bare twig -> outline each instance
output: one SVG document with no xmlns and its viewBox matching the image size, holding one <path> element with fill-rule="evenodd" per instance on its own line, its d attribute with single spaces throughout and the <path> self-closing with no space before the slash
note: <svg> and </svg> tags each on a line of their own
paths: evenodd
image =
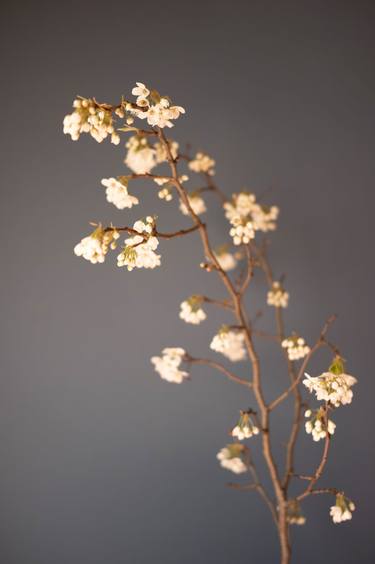
<svg viewBox="0 0 375 564">
<path fill-rule="evenodd" d="M 209 359 L 197 358 L 192 357 L 189 355 L 185 355 L 185 361 L 190 364 L 195 364 L 206 365 L 211 367 L 219 371 L 225 375 L 228 379 L 244 386 L 251 388 L 252 384 L 251 382 L 240 377 L 236 375 L 221 364 L 215 361 Z"/>
</svg>

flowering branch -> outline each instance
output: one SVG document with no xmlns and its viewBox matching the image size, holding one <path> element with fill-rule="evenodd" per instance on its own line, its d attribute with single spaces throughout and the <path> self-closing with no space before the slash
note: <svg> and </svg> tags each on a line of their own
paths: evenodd
<svg viewBox="0 0 375 564">
<path fill-rule="evenodd" d="M 289 293 L 284 289 L 285 275 L 275 279 L 267 253 L 268 238 L 256 243 L 257 233 L 268 233 L 275 230 L 279 212 L 278 207 L 264 205 L 263 200 L 246 191 L 227 197 L 214 181 L 215 161 L 203 151 L 190 156 L 190 150 L 182 153 L 177 142 L 168 138 L 165 133 L 185 111 L 181 106 L 174 106 L 169 98 L 138 82 L 131 92 L 136 98 L 135 102 L 122 98 L 118 105 L 110 105 L 79 97 L 73 103 L 74 112 L 64 118 L 64 130 L 74 141 L 87 132 L 99 143 L 108 137 L 114 145 L 120 144 L 120 133 L 131 133 L 126 145 L 127 153 L 124 161 L 131 173 L 123 176 L 102 179 L 107 201 L 119 209 L 130 209 L 139 204 L 139 199 L 128 191 L 130 181 L 146 178 L 159 186 L 158 197 L 168 203 L 177 195 L 180 212 L 192 221 L 191 227 L 170 233 L 158 230 L 155 216 L 149 215 L 130 226 L 120 227 L 95 225 L 95 230 L 76 245 L 73 252 L 94 264 L 103 262 L 110 250 L 116 250 L 121 232 L 127 235 L 117 259 L 118 267 L 151 269 L 161 266 L 161 256 L 156 253 L 160 239 L 170 239 L 187 235 L 196 231 L 199 235 L 205 259 L 201 266 L 206 272 L 218 274 L 227 296 L 219 300 L 201 293 L 193 294 L 181 303 L 179 317 L 188 324 L 199 325 L 206 320 L 205 304 L 217 306 L 232 316 L 231 320 L 220 328 L 211 340 L 210 348 L 232 362 L 247 361 L 248 378 L 242 378 L 219 362 L 210 359 L 193 357 L 180 347 L 166 347 L 159 356 L 150 358 L 156 372 L 167 382 L 181 384 L 187 379 L 192 365 L 206 365 L 220 372 L 229 380 L 250 390 L 256 409 L 239 410 L 239 418 L 230 433 L 233 440 L 216 455 L 222 467 L 237 474 L 249 472 L 254 482 L 245 485 L 229 484 L 233 489 L 258 491 L 271 512 L 279 537 L 282 564 L 289 564 L 291 555 L 290 525 L 305 523 L 300 504 L 307 496 L 319 493 L 328 493 L 336 496 L 335 505 L 331 506 L 330 513 L 335 523 L 351 519 L 354 503 L 336 488 L 318 489 L 314 487 L 322 475 L 327 462 L 331 437 L 337 425 L 327 416 L 333 409 L 351 403 L 356 379 L 345 372 L 344 362 L 337 347 L 326 339 L 326 334 L 336 316 L 331 316 L 325 323 L 315 344 L 311 348 L 296 331 L 288 335 L 285 329 L 284 311 L 289 302 Z M 254 340 L 258 337 L 270 340 L 281 349 L 290 383 L 279 396 L 269 402 L 263 391 L 262 366 Z M 251 282 L 257 269 L 263 272 L 267 287 L 267 305 L 274 308 L 276 329 L 271 332 L 260 330 L 254 326 L 261 313 L 248 315 L 244 301 L 251 288 Z M 228 244 L 213 248 L 206 223 L 200 216 L 208 211 L 203 197 L 206 192 L 213 192 L 221 203 L 230 225 L 229 235 L 238 252 L 232 253 Z M 275 457 L 271 440 L 271 413 L 292 394 L 294 399 L 293 420 L 286 447 L 284 472 Z M 295 475 L 294 460 L 304 410 L 306 431 L 316 441 L 325 440 L 320 462 L 311 476 Z M 248 448 L 241 442 L 259 436 L 263 458 L 273 490 L 271 495 L 261 483 Z M 335 355 L 327 371 L 314 378 L 305 372 L 312 357 L 323 346 Z M 307 487 L 295 498 L 289 496 L 289 484 L 293 477 L 308 481 Z M 181 164 L 200 177 L 199 187 L 190 191 L 185 187 L 190 177 L 179 170 Z M 303 394 L 305 388 L 325 405 L 307 410 Z M 151 170 L 160 165 L 168 165 L 169 175 L 153 174 Z M 135 119 L 146 120 L 151 129 L 137 128 Z M 232 277 L 230 273 L 241 264 L 240 275 Z M 118 118 L 125 121 L 120 128 L 115 124 Z"/>
</svg>

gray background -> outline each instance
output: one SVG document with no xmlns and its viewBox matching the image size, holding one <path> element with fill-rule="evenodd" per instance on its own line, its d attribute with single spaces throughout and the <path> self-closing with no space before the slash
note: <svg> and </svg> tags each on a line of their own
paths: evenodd
<svg viewBox="0 0 375 564">
<path fill-rule="evenodd" d="M 194 354 L 203 354 L 218 325 L 229 318 L 210 309 L 208 321 L 198 329 L 182 323 L 176 313 L 183 298 L 204 288 L 215 297 L 224 296 L 217 280 L 198 269 L 201 254 L 197 236 L 162 243 L 163 269 L 129 273 L 116 267 L 114 259 L 97 268 L 73 256 L 72 247 L 87 231 L 89 220 L 129 222 L 145 213 L 158 212 L 164 231 L 188 225 L 188 220 L 159 200 L 149 184 L 135 189 L 142 201 L 142 207 L 123 213 L 106 203 L 99 179 L 123 173 L 123 146 L 100 145 L 86 137 L 74 144 L 62 132 L 62 121 L 76 93 L 114 102 L 139 79 L 159 89 L 188 110 L 172 132 L 176 139 L 206 150 L 217 159 L 217 180 L 228 194 L 247 186 L 259 194 L 271 188 L 268 199 L 281 207 L 279 230 L 273 237 L 272 259 L 277 273 L 286 272 L 292 303 L 287 312 L 288 330 L 297 329 L 311 341 L 330 312 L 341 314 L 332 334 L 348 360 L 348 370 L 359 378 L 352 407 L 340 409 L 336 416 L 338 427 L 323 484 L 343 488 L 359 505 L 351 523 L 333 527 L 328 516 L 330 497 L 310 498 L 304 505 L 308 525 L 294 529 L 295 562 L 372 562 L 375 554 L 371 533 L 375 502 L 372 479 L 374 474 L 373 275 L 372 227 L 374 210 L 374 4 L 370 2 L 138 2 L 6 2 L 2 9 L 2 238 L 2 334 L 0 414 L 0 562 L 6 564 L 107 564 L 278 562 L 278 545 L 269 516 L 256 495 L 228 491 L 224 482 L 234 477 L 219 468 L 214 455 L 224 445 L 239 408 L 249 407 L 251 398 L 210 370 L 194 368 L 191 381 L 179 387 L 160 382 L 148 359 L 167 345 L 182 345 Z M 273 397 L 287 378 L 277 353 L 258 342 L 268 397 Z M 307 473 L 318 459 L 321 447 L 302 437 L 298 467 Z M 212 240 L 221 243 L 228 227 L 212 198 Z M 252 313 L 264 303 L 265 290 L 257 277 L 248 303 Z M 273 421 L 277 439 L 283 440 L 289 414 L 280 409 Z M 322 354 L 311 370 L 324 369 L 329 358 Z M 246 376 L 244 364 L 237 371 Z M 267 315 L 260 326 L 268 327 Z"/>
</svg>

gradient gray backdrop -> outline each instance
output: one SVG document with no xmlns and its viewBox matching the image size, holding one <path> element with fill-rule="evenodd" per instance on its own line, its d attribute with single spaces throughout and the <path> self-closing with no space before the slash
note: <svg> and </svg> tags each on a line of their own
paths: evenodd
<svg viewBox="0 0 375 564">
<path fill-rule="evenodd" d="M 150 367 L 149 357 L 169 345 L 181 345 L 196 354 L 206 354 L 207 343 L 225 316 L 212 312 L 207 323 L 196 329 L 181 322 L 176 315 L 181 299 L 204 288 L 217 298 L 223 295 L 218 282 L 197 267 L 201 257 L 197 236 L 162 243 L 163 269 L 129 273 L 116 267 L 114 259 L 97 268 L 73 256 L 72 247 L 87 231 L 89 220 L 123 222 L 156 210 L 164 231 L 187 225 L 188 221 L 157 199 L 154 187 L 139 187 L 143 208 L 121 213 L 105 201 L 99 179 L 122 173 L 124 148 L 98 144 L 86 137 L 74 144 L 62 132 L 62 121 L 76 93 L 114 102 L 138 80 L 158 88 L 188 110 L 172 132 L 177 139 L 208 151 L 217 161 L 217 180 L 228 194 L 245 186 L 260 193 L 271 188 L 269 199 L 283 209 L 271 253 L 277 274 L 286 272 L 292 302 L 287 312 L 288 330 L 299 329 L 311 342 L 329 313 L 341 314 L 332 334 L 348 359 L 348 370 L 359 377 L 353 405 L 339 410 L 330 463 L 322 483 L 345 489 L 358 504 L 352 523 L 334 527 L 328 516 L 330 498 L 310 498 L 306 503 L 307 526 L 294 529 L 294 563 L 373 563 L 374 475 L 373 239 L 374 195 L 374 3 L 365 1 L 319 2 L 143 2 L 6 2 L 2 9 L 2 191 L 2 334 L 0 414 L 0 564 L 188 564 L 277 563 L 278 546 L 269 515 L 256 496 L 227 490 L 224 483 L 234 477 L 219 468 L 214 455 L 225 443 L 238 409 L 249 407 L 250 398 L 212 371 L 195 368 L 190 382 L 178 387 L 162 382 Z M 268 397 L 273 397 L 287 379 L 277 355 L 260 343 Z M 303 438 L 297 467 L 307 472 L 318 459 L 321 446 Z M 228 226 L 213 201 L 212 238 L 219 243 Z M 248 307 L 254 312 L 266 296 L 257 278 Z M 281 441 L 290 416 L 281 414 L 274 419 L 275 433 Z M 311 370 L 323 368 L 328 359 L 324 354 Z"/>
</svg>

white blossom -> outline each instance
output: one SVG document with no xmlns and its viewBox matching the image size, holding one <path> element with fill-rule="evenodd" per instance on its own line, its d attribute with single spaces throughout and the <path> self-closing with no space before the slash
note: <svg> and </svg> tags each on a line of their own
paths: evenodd
<svg viewBox="0 0 375 564">
<path fill-rule="evenodd" d="M 237 443 L 233 443 L 228 445 L 220 450 L 217 455 L 217 459 L 220 461 L 220 465 L 224 468 L 238 474 L 246 472 L 247 468 L 243 460 L 245 450 L 242 444 Z"/>
<path fill-rule="evenodd" d="M 201 306 L 203 302 L 203 300 L 201 296 L 194 295 L 189 298 L 181 303 L 179 317 L 185 321 L 185 322 L 197 325 L 206 319 L 206 314 Z"/>
<path fill-rule="evenodd" d="M 204 199 L 197 193 L 192 193 L 188 195 L 188 200 L 191 208 L 196 215 L 200 215 L 206 211 L 206 207 Z M 187 207 L 183 201 L 180 201 L 180 211 L 185 215 L 189 215 L 189 211 Z"/>
<path fill-rule="evenodd" d="M 330 507 L 330 514 L 332 519 L 335 524 L 352 519 L 352 513 L 355 509 L 355 505 L 350 499 L 346 497 L 341 493 L 336 495 L 336 501 L 335 505 Z"/>
<path fill-rule="evenodd" d="M 115 132 L 114 127 L 111 110 L 99 105 L 91 99 L 80 98 L 76 98 L 73 103 L 74 111 L 70 114 L 66 115 L 63 122 L 63 130 L 65 134 L 69 134 L 73 140 L 78 140 L 82 133 L 89 133 L 97 142 L 101 142 L 110 135 L 112 144 L 118 145 L 120 141 L 119 135 Z"/>
<path fill-rule="evenodd" d="M 142 106 L 144 102 L 142 101 L 146 100 L 150 93 L 150 91 L 143 83 L 137 82 L 136 83 L 136 87 L 133 87 L 132 91 L 132 95 L 137 96 L 137 105 Z"/>
<path fill-rule="evenodd" d="M 289 524 L 304 525 L 306 521 L 306 519 L 303 515 L 300 506 L 299 502 L 295 499 L 293 499 L 288 502 L 287 509 L 287 520 Z"/>
<path fill-rule="evenodd" d="M 155 91 L 151 91 L 142 83 L 137 83 L 137 87 L 133 88 L 132 93 L 137 96 L 136 105 L 137 103 L 138 108 L 131 107 L 130 111 L 140 119 L 146 119 L 149 125 L 162 128 L 167 127 L 173 127 L 173 124 L 171 120 L 177 119 L 180 115 L 185 113 L 185 109 L 180 106 L 172 106 L 170 100 L 166 97 L 162 97 Z"/>
<path fill-rule="evenodd" d="M 154 148 L 156 152 L 156 161 L 158 164 L 168 161 L 168 156 L 167 151 L 164 143 L 158 142 L 154 144 Z M 171 154 L 173 159 L 176 159 L 178 155 L 179 143 L 173 140 L 167 139 L 168 143 Z"/>
<path fill-rule="evenodd" d="M 329 435 L 333 435 L 336 428 L 336 424 L 331 420 L 329 418 L 326 424 L 326 416 L 324 407 L 319 409 L 313 411 L 309 409 L 305 411 L 305 417 L 309 419 L 305 424 L 305 429 L 307 433 L 312 435 L 314 441 L 316 442 L 327 437 L 327 431 Z"/>
<path fill-rule="evenodd" d="M 150 216 L 143 220 L 139 220 L 134 223 L 133 229 L 139 233 L 139 235 L 135 235 L 126 239 L 124 248 L 118 256 L 117 259 L 117 265 L 120 267 L 126 266 L 129 272 L 135 268 L 143 268 L 152 269 L 160 265 L 160 255 L 155 254 L 155 251 L 159 243 L 157 238 L 152 234 L 155 226 L 154 219 Z"/>
<path fill-rule="evenodd" d="M 209 174 L 211 176 L 215 174 L 215 169 L 214 171 L 215 164 L 215 160 L 210 157 L 206 154 L 202 152 L 198 152 L 192 160 L 188 164 L 189 168 L 196 173 L 200 173 L 200 172 Z"/>
<path fill-rule="evenodd" d="M 289 297 L 289 293 L 284 290 L 279 281 L 273 281 L 272 288 L 268 291 L 267 298 L 267 304 L 271 306 L 278 307 L 286 308 L 288 305 Z"/>
<path fill-rule="evenodd" d="M 306 345 L 305 340 L 297 335 L 293 335 L 285 339 L 281 343 L 283 348 L 285 348 L 287 353 L 290 360 L 298 360 L 304 358 L 310 351 L 310 346 Z"/>
<path fill-rule="evenodd" d="M 243 332 L 239 331 L 233 330 L 226 326 L 222 326 L 218 334 L 215 335 L 210 345 L 211 349 L 222 354 L 233 362 L 244 360 L 246 356 L 246 350 L 244 344 L 245 340 Z"/>
<path fill-rule="evenodd" d="M 232 202 L 225 202 L 223 205 L 227 219 L 232 223 L 236 220 L 247 220 L 254 210 L 257 205 L 255 195 L 251 193 L 246 192 L 242 192 L 237 194 L 236 193 L 232 195 Z"/>
<path fill-rule="evenodd" d="M 161 199 L 163 199 L 167 202 L 171 201 L 173 199 L 172 188 L 167 186 L 160 189 L 158 193 L 158 197 Z"/>
<path fill-rule="evenodd" d="M 126 148 L 128 149 L 124 162 L 135 174 L 148 174 L 156 164 L 156 152 L 153 147 L 150 146 L 146 137 L 141 135 L 134 135 L 129 138 L 126 144 Z"/>
<path fill-rule="evenodd" d="M 242 440 L 259 434 L 259 429 L 253 421 L 249 412 L 241 412 L 241 415 L 237 425 L 231 430 L 231 435 L 238 438 L 238 440 Z"/>
<path fill-rule="evenodd" d="M 255 229 L 263 232 L 274 231 L 276 228 L 276 221 L 278 217 L 279 213 L 279 208 L 275 206 L 270 207 L 257 205 L 254 208 L 252 212 L 253 221 Z"/>
<path fill-rule="evenodd" d="M 227 244 L 215 249 L 214 254 L 221 268 L 226 272 L 230 271 L 236 268 L 237 264 L 237 260 L 233 253 L 229 253 Z"/>
<path fill-rule="evenodd" d="M 330 371 L 322 373 L 320 376 L 312 377 L 305 373 L 306 378 L 303 382 L 310 392 L 315 392 L 318 401 L 326 401 L 336 407 L 343 405 L 350 404 L 352 400 L 353 394 L 351 387 L 358 381 L 354 377 L 343 372 L 343 365 L 342 360 L 337 356 L 330 368 Z"/>
<path fill-rule="evenodd" d="M 179 369 L 185 355 L 185 350 L 181 348 L 164 348 L 161 357 L 155 356 L 151 358 L 151 361 L 154 365 L 155 369 L 164 380 L 174 383 L 182 383 L 185 378 L 188 377 L 188 373 Z"/>
<path fill-rule="evenodd" d="M 130 208 L 134 205 L 137 205 L 139 202 L 138 198 L 129 194 L 127 187 L 127 183 L 124 179 L 122 182 L 112 177 L 110 178 L 104 178 L 101 180 L 101 184 L 106 187 L 106 198 L 109 203 L 113 203 L 117 208 L 121 210 L 125 208 Z"/>
<path fill-rule="evenodd" d="M 105 231 L 100 224 L 93 232 L 92 234 L 82 239 L 74 248 L 74 252 L 77 256 L 82 257 L 93 264 L 102 263 L 105 261 L 105 257 L 108 251 L 109 247 L 115 248 L 115 242 L 119 237 L 119 233 L 114 229 Z"/>
<path fill-rule="evenodd" d="M 156 184 L 163 187 L 158 192 L 159 198 L 164 200 L 168 202 L 173 199 L 173 190 L 175 186 L 171 177 L 164 177 L 160 176 L 153 179 Z M 190 178 L 186 175 L 179 175 L 178 179 L 180 183 L 186 182 Z"/>
<path fill-rule="evenodd" d="M 247 244 L 255 237 L 255 232 L 254 225 L 251 221 L 247 221 L 245 224 L 240 223 L 231 228 L 229 233 L 232 236 L 234 245 Z"/>
<path fill-rule="evenodd" d="M 267 231 L 274 230 L 276 226 L 275 222 L 278 216 L 279 211 L 276 206 L 269 207 L 258 204 L 254 194 L 248 192 L 234 193 L 230 202 L 225 202 L 223 206 L 225 210 L 225 214 L 232 226 L 230 230 L 230 234 L 233 238 L 234 245 L 247 244 L 255 237 L 256 231 Z"/>
</svg>

